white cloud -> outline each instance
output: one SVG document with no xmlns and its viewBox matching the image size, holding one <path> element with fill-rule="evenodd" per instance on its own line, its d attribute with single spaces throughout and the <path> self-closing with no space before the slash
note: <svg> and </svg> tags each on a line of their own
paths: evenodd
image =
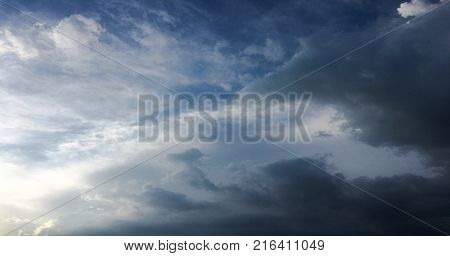
<svg viewBox="0 0 450 256">
<path fill-rule="evenodd" d="M 436 7 L 436 6 L 440 4 L 434 4 L 427 2 L 423 0 L 411 0 L 411 2 L 406 2 L 401 4 L 399 8 L 397 10 L 399 14 L 400 15 L 404 18 L 417 16 L 425 13 Z M 441 4 L 442 3 L 447 0 L 441 0 Z"/>
<path fill-rule="evenodd" d="M 0 30 L 0 55 L 11 53 L 15 54 L 18 57 L 23 60 L 31 59 L 37 57 L 39 54 L 38 50 L 27 40 L 21 37 L 15 35 L 7 29 L 3 29 L 5 30 Z"/>
<path fill-rule="evenodd" d="M 4 220 L 4 221 L 8 223 L 12 223 L 16 225 L 18 225 L 26 223 L 30 221 L 29 219 L 23 219 L 15 217 L 11 217 Z"/>
<path fill-rule="evenodd" d="M 88 45 L 97 44 L 101 33 L 105 31 L 100 24 L 97 23 L 94 19 L 90 18 L 77 14 L 78 15 L 72 15 L 68 17 L 61 20 L 53 29 L 52 34 L 56 47 L 66 49 L 83 47 L 78 43 L 71 39 L 72 38 L 84 44 Z M 65 35 L 72 37 L 70 38 L 66 37 Z"/>
<path fill-rule="evenodd" d="M 56 204 L 52 201 L 58 195 L 73 195 L 99 182 L 90 180 L 91 176 L 114 174 L 120 169 L 124 169 L 167 146 L 160 143 L 138 145 L 136 135 L 136 96 L 140 93 L 159 92 L 152 84 L 120 66 L 84 48 L 58 32 L 62 32 L 85 44 L 89 45 L 151 77 L 164 82 L 172 87 L 191 86 L 209 84 L 229 90 L 244 77 L 251 79 L 238 56 L 229 53 L 229 44 L 221 39 L 207 45 L 195 35 L 184 39 L 177 34 L 162 30 L 154 25 L 135 21 L 122 25 L 127 28 L 122 36 L 137 42 L 131 45 L 111 33 L 96 20 L 82 15 L 72 15 L 57 22 L 50 28 L 35 24 L 37 31 L 18 26 L 13 31 L 0 23 L 0 74 L 0 96 L 3 110 L 0 116 L 0 153 L 0 220 L 9 220 L 1 222 L 0 231 L 5 232 L 18 224 L 14 220 L 32 218 Z M 279 44 L 269 40 L 264 47 L 275 49 L 273 53 L 266 50 L 267 59 L 276 59 L 282 50 L 276 50 Z M 50 222 L 34 230 L 26 229 L 24 233 L 43 234 L 55 224 Z M 170 172 L 166 172 L 158 178 L 164 178 Z M 36 153 L 42 158 L 37 160 Z"/>
<path fill-rule="evenodd" d="M 47 231 L 55 227 L 55 223 L 56 224 L 54 220 L 50 220 L 39 226 L 33 231 L 33 235 L 35 236 L 39 236 L 39 235 L 43 234 L 44 231 Z"/>
</svg>

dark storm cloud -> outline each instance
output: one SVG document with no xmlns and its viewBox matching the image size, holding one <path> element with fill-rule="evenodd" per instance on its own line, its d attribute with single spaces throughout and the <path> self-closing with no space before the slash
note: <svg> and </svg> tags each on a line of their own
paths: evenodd
<svg viewBox="0 0 450 256">
<path fill-rule="evenodd" d="M 435 231 L 367 195 L 353 188 L 327 173 L 299 159 L 272 164 L 264 168 L 264 172 L 268 181 L 273 200 L 287 215 L 288 222 L 297 223 L 297 232 L 305 232 L 311 234 L 431 234 Z M 359 178 L 348 181 L 385 200 L 438 226 L 449 228 L 450 210 L 446 210 L 450 206 L 449 193 L 450 180 L 448 176 L 442 176 L 434 178 L 426 178 L 409 175 L 381 178 Z M 316 159 L 308 159 L 319 164 Z"/>
<path fill-rule="evenodd" d="M 290 87 L 284 91 L 313 91 L 315 100 L 324 104 L 331 104 L 348 120 L 348 126 L 354 130 L 357 138 L 362 141 L 375 146 L 392 146 L 416 149 L 429 155 L 430 165 L 443 167 L 449 165 L 450 143 L 450 74 L 449 70 L 450 50 L 450 32 L 448 25 L 450 21 L 449 8 L 444 7 L 392 34 L 388 37 L 361 50 L 342 61 Z M 305 49 L 301 56 L 282 72 L 274 75 L 263 82 L 254 84 L 251 89 L 259 91 L 273 91 L 351 50 L 393 26 L 392 19 L 381 19 L 364 30 L 349 32 L 337 32 L 331 29 L 320 32 L 304 41 Z"/>
<path fill-rule="evenodd" d="M 207 204 L 203 203 L 195 202 L 188 199 L 186 195 L 165 190 L 160 188 L 156 188 L 148 187 L 145 192 L 140 195 L 140 197 L 144 203 L 151 205 L 153 207 L 173 212 L 184 211 L 198 210 L 202 209 L 207 208 Z"/>
<path fill-rule="evenodd" d="M 322 159 L 308 159 L 322 168 L 328 168 L 328 173 L 300 159 L 276 162 L 261 168 L 261 172 L 252 176 L 240 184 L 217 186 L 217 190 L 211 193 L 217 198 L 212 202 L 199 202 L 189 199 L 186 195 L 149 187 L 139 198 L 150 206 L 168 213 L 154 218 L 158 221 L 137 224 L 133 222 L 116 224 L 112 229 L 86 230 L 81 233 L 88 234 L 150 235 L 437 235 L 442 234 L 341 181 L 344 176 L 334 173 L 323 157 Z M 347 180 L 443 230 L 450 231 L 450 176 L 444 175 L 432 178 L 427 178 L 411 175 L 381 178 L 362 178 Z M 334 175 L 340 175 L 338 180 Z M 185 213 L 177 216 L 178 212 Z"/>
</svg>

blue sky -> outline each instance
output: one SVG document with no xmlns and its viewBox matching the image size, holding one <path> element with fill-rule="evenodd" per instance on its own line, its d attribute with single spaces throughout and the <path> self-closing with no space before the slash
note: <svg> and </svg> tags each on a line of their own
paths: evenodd
<svg viewBox="0 0 450 256">
<path fill-rule="evenodd" d="M 137 95 L 145 93 L 163 94 L 168 92 L 161 84 L 181 92 L 250 92 L 265 93 L 276 90 L 383 33 L 442 5 L 434 11 L 309 78 L 291 86 L 281 93 L 312 91 L 315 95 L 304 119 L 314 141 L 310 144 L 282 144 L 286 148 L 318 163 L 331 174 L 337 174 L 395 203 L 444 229 L 449 230 L 448 198 L 450 137 L 448 133 L 449 95 L 448 87 L 449 19 L 446 1 L 407 0 L 393 1 L 348 0 L 307 1 L 291 1 L 81 1 L 17 1 L 12 4 L 40 21 L 0 3 L 0 99 L 2 108 L 0 132 L 0 232 L 6 232 L 143 159 L 168 147 L 164 142 L 137 143 Z M 239 142 L 207 144 L 193 142 L 177 147 L 131 173 L 18 230 L 14 234 L 54 235 L 87 234 L 169 234 L 434 234 L 432 230 L 331 180 L 286 152 L 266 143 L 251 145 Z M 350 215 L 354 217 L 336 226 L 328 224 Z M 92 48 L 123 64 L 118 64 L 84 46 Z M 146 79 L 124 65 L 152 79 Z"/>
</svg>

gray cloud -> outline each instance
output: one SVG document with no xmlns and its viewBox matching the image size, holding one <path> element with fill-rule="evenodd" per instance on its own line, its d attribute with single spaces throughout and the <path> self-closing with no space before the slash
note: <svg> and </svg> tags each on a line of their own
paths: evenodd
<svg viewBox="0 0 450 256">
<path fill-rule="evenodd" d="M 192 164 L 193 162 L 197 162 L 200 158 L 204 156 L 204 155 L 199 149 L 195 148 L 192 148 L 180 153 L 176 153 L 170 154 L 169 153 L 168 158 L 176 161 L 183 162 L 188 164 Z"/>
<path fill-rule="evenodd" d="M 186 197 L 186 195 L 169 191 L 159 188 L 154 188 L 148 187 L 145 192 L 140 195 L 142 202 L 150 205 L 153 207 L 173 212 L 185 211 L 198 210 L 204 209 L 208 207 L 208 204 L 196 202 L 192 201 Z"/>
<path fill-rule="evenodd" d="M 290 87 L 284 91 L 313 91 L 315 100 L 323 105 L 332 106 L 340 112 L 357 139 L 373 146 L 401 147 L 419 151 L 429 156 L 429 164 L 436 167 L 448 166 L 448 157 L 444 157 L 450 152 L 450 125 L 448 118 L 450 111 L 450 92 L 447 84 L 450 79 L 447 62 L 450 57 L 448 42 L 450 35 L 446 25 L 449 21 L 448 9 L 443 8 L 418 21 L 363 49 L 342 61 Z M 272 75 L 263 81 L 255 83 L 247 90 L 266 91 L 273 91 L 308 72 L 332 60 L 378 34 L 380 30 L 387 30 L 382 19 L 369 29 L 359 30 L 349 33 L 338 33 L 331 30 L 320 32 L 303 41 L 305 51 L 277 74 Z"/>
<path fill-rule="evenodd" d="M 198 167 L 199 161 L 204 155 L 201 151 L 195 148 L 191 148 L 181 153 L 173 154 L 169 154 L 168 157 L 169 159 L 174 160 L 178 162 L 182 162 L 185 166 L 185 170 L 178 174 L 178 178 L 181 180 L 186 181 L 195 188 L 207 190 L 214 191 L 218 189 L 216 185 L 212 182 L 209 179 L 206 175 L 205 172 Z"/>
<path fill-rule="evenodd" d="M 170 218 L 166 215 L 160 215 L 154 218 L 157 222 L 140 221 L 139 223 L 130 221 L 125 223 L 117 222 L 107 228 L 89 229 L 78 231 L 84 234 L 149 235 L 439 235 L 440 233 L 341 181 L 344 177 L 327 164 L 325 158 L 309 159 L 322 168 L 328 169 L 328 173 L 299 159 L 281 161 L 261 167 L 260 172 L 239 184 L 216 185 L 217 189 L 211 192 L 215 199 L 207 202 L 200 202 L 189 199 L 185 194 L 152 187 L 148 187 L 139 197 L 143 202 L 154 208 L 169 212 Z M 403 175 L 383 178 L 359 178 L 347 180 L 443 230 L 450 230 L 450 175 L 445 175 L 429 178 L 411 175 Z M 179 211 L 185 214 L 176 215 Z M 333 175 L 339 175 L 339 180 Z"/>
</svg>

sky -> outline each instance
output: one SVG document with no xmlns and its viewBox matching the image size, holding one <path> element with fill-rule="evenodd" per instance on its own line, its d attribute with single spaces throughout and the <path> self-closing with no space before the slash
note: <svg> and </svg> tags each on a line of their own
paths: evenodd
<svg viewBox="0 0 450 256">
<path fill-rule="evenodd" d="M 43 1 L 20 1 L 0 3 L 0 232 L 11 235 L 440 235 L 450 232 L 450 72 L 450 8 L 446 1 L 409 0 L 237 1 Z M 267 93 L 278 91 L 283 94 L 310 92 L 314 95 L 304 117 L 304 123 L 312 137 L 312 143 L 247 144 L 241 141 L 205 143 L 196 140 L 178 145 L 160 141 L 144 143 L 138 141 L 137 98 L 139 94 L 163 95 L 171 90 L 190 93 Z M 105 180 L 156 154 L 152 160 L 97 188 Z M 81 193 L 79 198 L 35 220 L 39 216 Z M 307 75 L 339 58 L 336 62 Z"/>
</svg>

